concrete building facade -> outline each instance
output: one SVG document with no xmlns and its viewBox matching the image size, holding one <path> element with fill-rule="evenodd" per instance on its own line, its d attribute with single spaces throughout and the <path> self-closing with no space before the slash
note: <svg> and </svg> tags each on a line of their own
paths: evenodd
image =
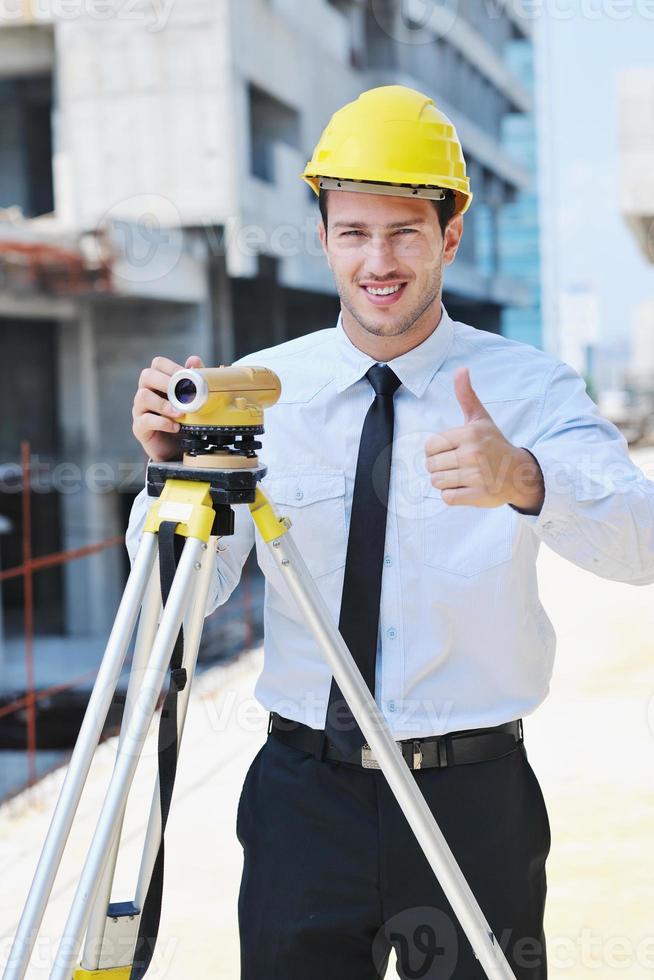
<svg viewBox="0 0 654 980">
<path fill-rule="evenodd" d="M 79 3 L 76 16 L 66 15 L 57 3 L 25 3 L 0 22 L 0 209 L 0 333 L 5 351 L 0 391 L 13 389 L 20 407 L 0 431 L 2 459 L 16 460 L 20 438 L 29 438 L 45 472 L 38 547 L 42 552 L 89 543 L 123 532 L 134 493 L 141 487 L 145 460 L 131 433 L 131 405 L 140 370 L 159 352 L 179 361 L 198 352 L 208 363 L 227 363 L 247 352 L 335 323 L 339 303 L 316 237 L 317 199 L 298 177 L 332 111 L 373 85 L 404 83 L 428 92 L 455 123 L 462 141 L 475 198 L 455 264 L 446 270 L 444 299 L 452 316 L 498 333 L 505 308 L 530 310 L 534 285 L 507 271 L 501 260 L 502 210 L 531 187 L 527 161 L 513 159 L 502 136 L 505 117 L 532 117 L 532 96 L 505 58 L 509 44 L 531 45 L 531 20 L 520 16 L 518 3 L 463 0 L 455 6 L 394 0 L 192 0 L 170 4 Z M 38 597 L 42 626 L 82 634 L 108 629 L 126 570 L 123 556 L 114 551 L 51 572 Z M 6 623 L 18 612 L 19 590 L 5 588 Z M 6 518 L 19 522 L 17 496 L 5 493 L 1 499 Z M 16 391 L 18 364 L 29 364 L 27 392 Z M 18 556 L 3 537 L 3 567 Z M 73 466 L 67 489 L 57 467 Z"/>
</svg>

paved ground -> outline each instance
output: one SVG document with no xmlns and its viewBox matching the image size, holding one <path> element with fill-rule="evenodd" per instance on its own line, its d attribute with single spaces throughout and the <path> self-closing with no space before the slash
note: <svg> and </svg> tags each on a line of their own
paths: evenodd
<svg viewBox="0 0 654 980">
<path fill-rule="evenodd" d="M 159 944 L 148 977 L 185 980 L 190 977 L 235 980 L 240 975 L 236 905 L 242 863 L 241 850 L 234 833 L 236 808 L 244 774 L 264 738 L 266 718 L 251 693 L 262 660 L 259 648 L 227 667 L 216 668 L 197 679 L 182 745 L 175 796 L 167 831 L 166 885 Z M 60 770 L 29 792 L 0 808 L 0 960 L 1 968 L 19 911 L 17 896 L 25 896 L 62 779 Z M 46 917 L 30 978 L 46 978 L 74 891 L 76 869 L 80 867 L 114 761 L 115 739 L 100 747 L 80 806 L 78 817 Z M 113 899 L 131 899 L 153 785 L 156 740 L 150 737 L 135 783 L 127 815 Z"/>
<path fill-rule="evenodd" d="M 641 980 L 654 976 L 654 655 L 651 635 L 654 624 L 654 586 L 635 587 L 598 579 L 542 548 L 538 564 L 542 598 L 560 638 L 550 698 L 524 725 L 530 760 L 538 775 L 549 807 L 553 841 L 549 865 L 549 897 L 547 919 L 551 980 L 608 980 L 617 976 Z M 183 980 L 189 977 L 238 980 L 237 900 L 242 852 L 234 834 L 235 812 L 243 777 L 264 736 L 265 717 L 251 696 L 262 653 L 258 649 L 227 668 L 216 669 L 198 680 L 183 745 L 167 846 L 167 877 L 160 943 L 150 977 Z M 0 948 L 5 952 L 49 819 L 61 775 L 55 773 L 27 795 L 0 809 Z M 113 763 L 113 743 L 102 748 L 83 799 L 69 855 L 61 871 L 38 950 L 39 965 L 30 971 L 29 978 L 46 978 L 55 940 L 61 928 L 74 883 L 76 866 L 88 842 L 95 812 Z M 129 808 L 116 899 L 131 897 L 130 875 L 138 859 L 152 772 L 137 779 L 135 796 Z M 654 453 L 636 456 L 641 465 L 654 462 Z M 144 763 L 153 766 L 152 743 Z"/>
<path fill-rule="evenodd" d="M 654 976 L 654 641 L 654 585 L 636 587 L 600 579 L 559 558 L 546 547 L 539 554 L 539 576 L 542 599 L 559 637 L 551 695 L 525 726 L 531 763 L 538 775 L 549 806 L 553 843 L 550 857 L 547 924 L 552 980 L 621 977 L 642 980 Z M 636 461 L 652 479 L 654 450 L 633 453 Z"/>
</svg>

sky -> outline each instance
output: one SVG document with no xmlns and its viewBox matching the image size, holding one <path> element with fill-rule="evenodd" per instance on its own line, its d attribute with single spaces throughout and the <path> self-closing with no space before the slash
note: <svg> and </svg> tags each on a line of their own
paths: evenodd
<svg viewBox="0 0 654 980">
<path fill-rule="evenodd" d="M 552 285 L 558 290 L 582 283 L 597 290 L 600 314 L 600 343 L 607 346 L 624 346 L 629 336 L 633 304 L 643 299 L 654 299 L 654 265 L 646 261 L 619 211 L 618 120 L 618 74 L 623 68 L 654 67 L 654 2 L 644 0 L 552 0 L 543 4 L 543 23 L 539 25 L 544 43 L 543 73 L 546 147 L 550 167 L 543 207 Z"/>
</svg>

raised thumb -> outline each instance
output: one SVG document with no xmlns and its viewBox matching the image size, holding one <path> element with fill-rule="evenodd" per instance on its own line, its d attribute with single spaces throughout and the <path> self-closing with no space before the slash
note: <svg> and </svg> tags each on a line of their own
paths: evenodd
<svg viewBox="0 0 654 980">
<path fill-rule="evenodd" d="M 454 381 L 454 388 L 456 397 L 463 412 L 465 423 L 471 422 L 477 419 L 489 417 L 487 412 L 478 397 L 471 384 L 468 368 L 460 368 L 455 372 Z"/>
</svg>

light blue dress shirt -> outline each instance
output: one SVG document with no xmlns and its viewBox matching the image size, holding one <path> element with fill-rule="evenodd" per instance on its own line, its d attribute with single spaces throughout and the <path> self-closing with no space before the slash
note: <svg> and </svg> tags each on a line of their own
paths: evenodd
<svg viewBox="0 0 654 980">
<path fill-rule="evenodd" d="M 381 599 L 375 697 L 396 739 L 499 724 L 531 713 L 547 696 L 555 651 L 555 631 L 539 600 L 536 561 L 541 541 L 572 562 L 604 578 L 639 584 L 654 582 L 654 485 L 630 460 L 624 438 L 614 425 L 603 419 L 574 369 L 536 348 L 452 320 L 443 307 L 438 327 L 419 346 L 388 362 L 402 383 L 395 396 L 395 424 Z M 292 534 L 334 618 L 338 622 L 357 455 L 363 421 L 374 394 L 364 374 L 375 361 L 351 343 L 338 320 L 337 325 L 252 354 L 236 363 L 268 366 L 280 376 L 281 400 L 266 412 L 261 460 L 269 467 L 262 485 L 280 512 L 292 518 Z M 254 691 L 264 708 L 323 729 L 332 673 L 300 615 L 271 554 L 261 540 L 246 506 L 235 507 L 235 535 L 221 539 L 207 612 L 225 602 L 239 581 L 243 564 L 254 543 L 265 579 L 264 663 Z M 521 514 L 508 505 L 491 508 L 445 505 L 425 466 L 426 437 L 461 425 L 464 419 L 453 389 L 454 371 L 468 366 L 474 390 L 508 441 L 531 450 L 543 469 L 546 499 L 538 516 Z M 148 504 L 144 489 L 133 504 L 126 545 L 133 561 Z"/>
</svg>

